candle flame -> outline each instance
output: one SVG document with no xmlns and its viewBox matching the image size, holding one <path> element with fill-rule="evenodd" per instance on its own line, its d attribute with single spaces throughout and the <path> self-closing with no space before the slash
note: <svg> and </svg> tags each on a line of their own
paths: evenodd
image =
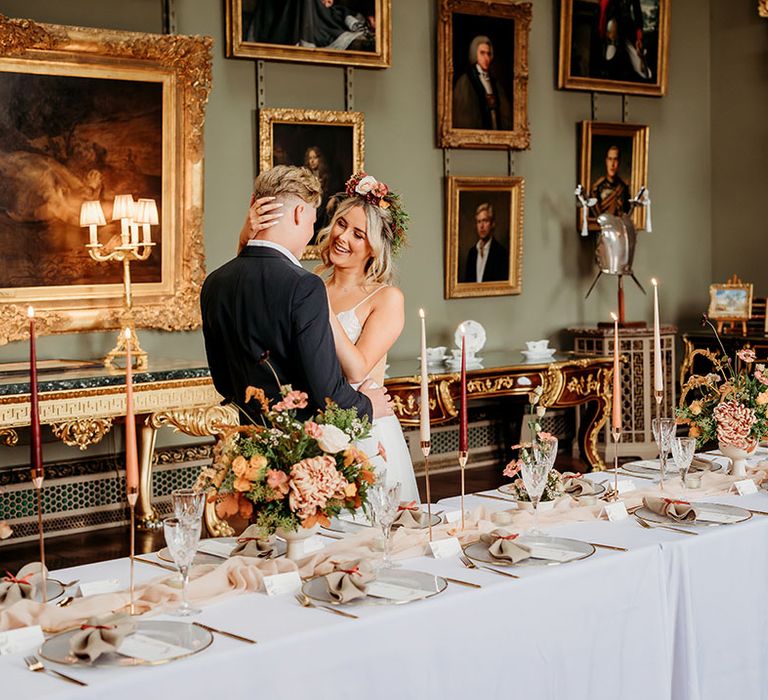
<svg viewBox="0 0 768 700">
<path fill-rule="evenodd" d="M 27 317 L 31 319 L 35 317 L 35 312 L 34 307 L 30 305 L 30 306 L 27 307 Z"/>
<path fill-rule="evenodd" d="M 610 314 L 614 322 L 618 322 L 618 316 L 613 312 L 610 313 Z"/>
<path fill-rule="evenodd" d="M 425 317 L 425 313 L 423 308 L 420 308 L 419 310 L 419 314 L 420 318 L 424 319 Z"/>
<path fill-rule="evenodd" d="M 130 328 L 126 328 L 124 332 L 124 336 L 126 340 L 130 340 L 131 336 L 131 330 Z"/>
<path fill-rule="evenodd" d="M 658 286 L 658 282 L 657 282 L 656 278 L 652 278 L 651 281 L 651 282 L 654 287 Z"/>
</svg>

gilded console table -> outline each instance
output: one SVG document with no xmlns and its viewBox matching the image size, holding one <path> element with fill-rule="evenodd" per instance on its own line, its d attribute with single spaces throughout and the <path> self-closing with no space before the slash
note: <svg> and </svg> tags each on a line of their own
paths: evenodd
<svg viewBox="0 0 768 700">
<path fill-rule="evenodd" d="M 570 354 L 557 354 L 550 362 L 531 362 L 522 360 L 520 353 L 512 351 L 484 352 L 481 368 L 467 370 L 468 400 L 504 397 L 517 398 L 521 404 L 527 404 L 529 392 L 539 386 L 543 386 L 542 405 L 551 408 L 567 408 L 585 405 L 585 414 L 579 431 L 579 445 L 581 456 L 593 469 L 604 469 L 604 463 L 597 449 L 597 438 L 610 413 L 610 398 L 612 374 L 612 358 L 598 356 L 577 358 Z M 420 382 L 417 363 L 413 361 L 393 361 L 388 372 L 390 377 L 385 383 L 393 402 L 395 414 L 403 425 L 418 425 Z M 458 416 L 459 372 L 438 370 L 429 377 L 430 418 L 433 424 L 447 423 Z"/>
<path fill-rule="evenodd" d="M 152 462 L 157 429 L 167 425 L 190 436 L 214 436 L 220 426 L 238 424 L 237 410 L 227 406 L 220 406 L 221 396 L 215 391 L 206 363 L 153 359 L 147 369 L 133 374 L 135 410 L 139 430 L 140 488 L 137 514 L 141 527 L 154 527 L 158 522 L 152 503 Z M 54 435 L 70 446 L 76 446 L 82 450 L 99 442 L 126 413 L 124 374 L 93 363 L 74 363 L 69 367 L 39 374 L 40 423 L 49 426 Z M 28 426 L 30 421 L 30 399 L 27 373 L 3 373 L 0 365 L 0 443 L 14 447 L 18 442 L 18 429 Z"/>
</svg>

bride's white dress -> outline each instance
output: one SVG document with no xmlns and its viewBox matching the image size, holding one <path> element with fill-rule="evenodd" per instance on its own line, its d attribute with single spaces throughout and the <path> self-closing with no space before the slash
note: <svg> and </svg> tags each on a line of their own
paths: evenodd
<svg viewBox="0 0 768 700">
<path fill-rule="evenodd" d="M 358 443 L 358 447 L 368 455 L 373 456 L 372 463 L 379 472 L 385 471 L 387 484 L 401 483 L 401 500 L 420 502 L 413 466 L 408 448 L 398 419 L 393 415 L 374 420 L 370 437 Z M 356 313 L 357 308 L 373 295 L 369 295 L 353 308 L 337 314 L 337 318 L 349 339 L 356 344 L 362 331 L 362 325 Z M 386 461 L 377 455 L 379 442 L 386 452 Z M 356 388 L 360 385 L 352 385 Z"/>
</svg>

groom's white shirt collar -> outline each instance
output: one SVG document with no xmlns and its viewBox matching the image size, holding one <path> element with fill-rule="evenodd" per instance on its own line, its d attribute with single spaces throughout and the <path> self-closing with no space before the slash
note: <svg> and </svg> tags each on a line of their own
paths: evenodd
<svg viewBox="0 0 768 700">
<path fill-rule="evenodd" d="M 302 267 L 300 261 L 285 247 L 277 243 L 271 241 L 251 239 L 247 244 L 248 246 L 265 247 L 274 249 L 286 256 L 292 263 L 299 267 Z"/>
</svg>

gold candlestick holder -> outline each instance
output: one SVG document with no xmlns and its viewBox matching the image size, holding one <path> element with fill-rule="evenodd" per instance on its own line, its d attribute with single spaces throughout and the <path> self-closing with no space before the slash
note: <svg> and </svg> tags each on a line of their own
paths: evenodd
<svg viewBox="0 0 768 700">
<path fill-rule="evenodd" d="M 460 467 L 461 483 L 460 508 L 461 508 L 461 530 L 465 530 L 465 507 L 464 503 L 465 499 L 465 469 L 468 459 L 468 451 L 458 451 L 458 462 Z"/>
<path fill-rule="evenodd" d="M 614 479 L 613 500 L 619 501 L 618 478 L 618 467 L 619 445 L 622 435 L 621 429 L 614 427 L 611 432 L 614 442 Z"/>
<path fill-rule="evenodd" d="M 429 541 L 433 542 L 432 523 L 430 479 L 429 468 L 429 456 L 431 449 L 431 441 L 421 441 L 420 445 L 424 459 L 425 469 L 426 496 L 427 500 L 428 522 L 428 533 Z"/>
<path fill-rule="evenodd" d="M 130 349 L 134 369 L 147 369 L 148 359 L 147 353 L 141 348 L 135 331 L 132 307 L 132 293 L 130 263 L 144 261 L 149 258 L 155 245 L 151 240 L 151 225 L 157 225 L 159 221 L 156 203 L 150 199 L 140 199 L 135 203 L 131 195 L 117 195 L 114 200 L 112 216 L 112 221 L 121 221 L 121 244 L 111 249 L 98 242 L 97 226 L 107 224 L 99 201 L 86 201 L 81 206 L 80 226 L 90 228 L 90 241 L 85 246 L 91 258 L 98 262 L 121 262 L 123 267 L 124 308 L 121 319 L 121 328 L 116 346 L 104 357 L 104 366 L 115 370 L 117 358 L 127 358 L 127 350 Z M 131 330 L 127 340 L 126 328 Z M 142 226 L 142 235 L 140 239 L 139 230 Z"/>
<path fill-rule="evenodd" d="M 42 470 L 33 469 L 32 474 L 32 481 L 36 490 L 37 500 L 38 528 L 39 548 L 41 567 L 41 582 L 42 602 L 47 604 L 47 570 L 45 557 L 44 534 L 44 530 L 42 512 L 42 487 L 44 478 Z"/>
<path fill-rule="evenodd" d="M 654 396 L 656 404 L 656 417 L 660 440 L 657 443 L 659 450 L 659 458 L 660 462 L 659 466 L 660 480 L 660 491 L 664 492 L 664 483 L 666 467 L 665 459 L 661 453 L 663 448 L 662 442 L 661 423 L 661 407 L 663 399 L 663 391 L 654 390 Z"/>
<path fill-rule="evenodd" d="M 135 558 L 135 508 L 138 498 L 138 487 L 133 487 L 128 489 L 127 496 L 130 514 L 130 580 L 129 587 L 130 591 L 129 614 L 136 615 L 135 606 L 135 580 L 134 576 Z"/>
</svg>

